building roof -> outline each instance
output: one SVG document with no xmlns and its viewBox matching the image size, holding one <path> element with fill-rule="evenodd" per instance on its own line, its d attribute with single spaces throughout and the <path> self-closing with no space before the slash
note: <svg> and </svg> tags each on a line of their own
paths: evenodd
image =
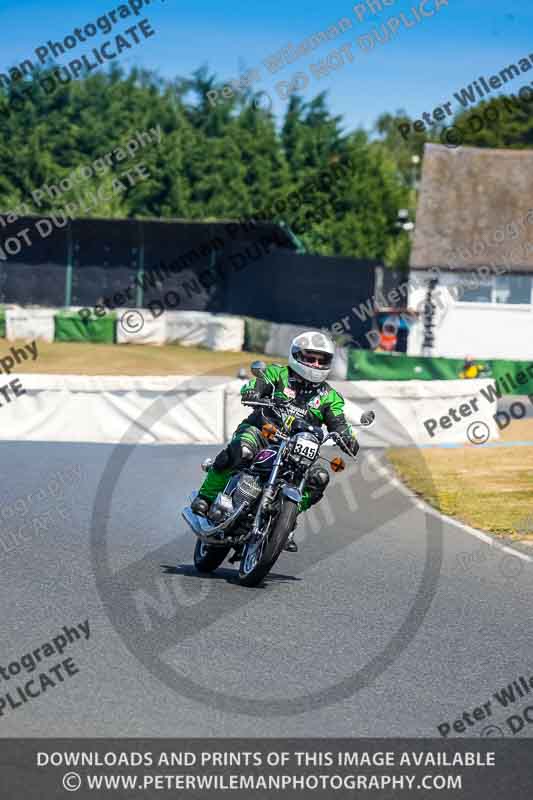
<svg viewBox="0 0 533 800">
<path fill-rule="evenodd" d="M 533 273 L 533 150 L 519 150 L 461 147 L 455 149 L 442 145 L 426 144 L 413 245 L 410 264 L 412 269 L 425 269 L 431 267 L 461 271 L 470 271 L 482 266 L 505 267 L 510 271 L 520 273 Z"/>
</svg>

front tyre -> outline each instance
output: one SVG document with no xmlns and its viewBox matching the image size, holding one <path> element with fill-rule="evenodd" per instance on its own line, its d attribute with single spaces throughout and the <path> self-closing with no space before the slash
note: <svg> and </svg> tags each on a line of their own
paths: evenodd
<svg viewBox="0 0 533 800">
<path fill-rule="evenodd" d="M 194 563 L 196 568 L 199 572 L 208 573 L 212 572 L 218 568 L 225 559 L 229 552 L 230 547 L 209 545 L 198 539 L 194 551 Z"/>
<path fill-rule="evenodd" d="M 290 532 L 293 530 L 298 512 L 298 505 L 285 498 L 282 501 L 282 508 L 276 520 L 272 531 L 261 544 L 259 548 L 256 543 L 248 543 L 245 548 L 241 559 L 239 571 L 239 583 L 244 586 L 251 587 L 257 586 L 273 567 L 284 547 Z"/>
</svg>

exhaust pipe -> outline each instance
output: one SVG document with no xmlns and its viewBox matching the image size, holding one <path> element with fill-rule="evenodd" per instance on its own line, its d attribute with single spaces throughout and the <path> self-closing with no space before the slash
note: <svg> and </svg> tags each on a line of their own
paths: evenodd
<svg viewBox="0 0 533 800">
<path fill-rule="evenodd" d="M 213 525 L 204 517 L 194 513 L 189 506 L 182 510 L 182 516 L 193 531 L 202 541 L 214 544 L 216 539 L 223 539 L 223 531 L 229 527 L 234 522 L 244 509 L 246 504 L 241 504 L 238 509 L 225 520 L 217 525 Z"/>
</svg>

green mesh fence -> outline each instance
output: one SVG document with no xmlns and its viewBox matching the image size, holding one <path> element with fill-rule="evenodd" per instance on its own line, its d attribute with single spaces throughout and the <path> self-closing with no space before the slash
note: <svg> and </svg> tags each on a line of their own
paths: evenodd
<svg viewBox="0 0 533 800">
<path fill-rule="evenodd" d="M 409 356 L 402 354 L 377 353 L 369 350 L 349 349 L 347 380 L 448 380 L 461 378 L 464 367 L 464 359 L 456 359 L 433 357 Z M 495 386 L 503 395 L 508 394 L 524 395 L 533 393 L 533 362 L 527 362 L 495 359 L 476 362 L 483 368 L 476 377 L 494 378 Z"/>
<path fill-rule="evenodd" d="M 245 327 L 244 344 L 243 349 L 250 352 L 264 353 L 266 344 L 269 338 L 272 323 L 262 320 L 249 317 L 244 317 Z"/>
</svg>

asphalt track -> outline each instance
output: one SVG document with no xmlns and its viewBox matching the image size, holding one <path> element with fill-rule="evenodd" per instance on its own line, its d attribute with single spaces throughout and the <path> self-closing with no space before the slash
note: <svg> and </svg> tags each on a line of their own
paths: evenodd
<svg viewBox="0 0 533 800">
<path fill-rule="evenodd" d="M 113 490 L 109 515 L 92 509 L 113 445 L 2 443 L 2 540 L 0 550 L 2 617 L 1 666 L 17 659 L 57 635 L 61 628 L 90 620 L 90 639 L 70 644 L 63 657 L 72 656 L 80 672 L 39 697 L 0 716 L 0 736 L 437 736 L 437 724 L 454 720 L 490 699 L 493 693 L 519 677 L 532 675 L 532 618 L 533 564 L 495 549 L 451 524 L 437 522 L 379 470 L 381 451 L 367 452 L 341 481 L 333 475 L 327 502 L 298 527 L 299 554 L 283 554 L 264 586 L 253 591 L 233 584 L 234 570 L 226 567 L 213 577 L 199 577 L 191 567 L 194 538 L 178 515 L 188 492 L 200 480 L 199 461 L 215 449 L 206 447 L 139 446 L 132 449 Z M 488 735 L 487 726 L 496 725 L 510 737 L 504 719 L 528 705 L 527 695 L 506 711 L 493 702 L 494 714 L 468 729 L 471 736 Z M 531 723 L 517 735 L 532 736 Z M 64 477 L 49 489 L 57 472 Z M 91 546 L 91 524 L 96 523 L 95 536 Z"/>
</svg>

